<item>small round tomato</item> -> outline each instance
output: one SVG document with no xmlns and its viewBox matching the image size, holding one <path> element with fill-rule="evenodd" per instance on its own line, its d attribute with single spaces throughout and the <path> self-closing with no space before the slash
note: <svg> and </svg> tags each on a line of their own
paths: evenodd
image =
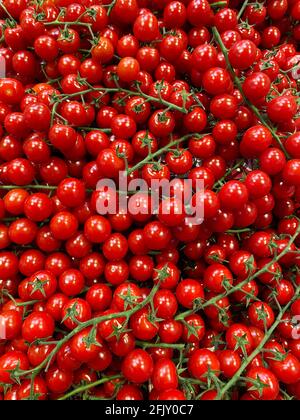
<svg viewBox="0 0 300 420">
<path fill-rule="evenodd" d="M 170 389 L 176 389 L 178 385 L 178 376 L 176 366 L 172 360 L 166 359 L 162 359 L 155 363 L 152 375 L 152 383 L 156 391 L 161 392 L 166 391 Z"/>
<path fill-rule="evenodd" d="M 0 357 L 0 377 L 1 383 L 6 384 L 13 384 L 14 380 L 11 377 L 11 373 L 14 369 L 25 370 L 25 371 L 29 369 L 29 362 L 27 356 L 23 352 L 17 351 L 9 351 Z"/>
<path fill-rule="evenodd" d="M 53 366 L 47 371 L 46 376 L 46 380 L 47 386 L 50 391 L 55 394 L 62 394 L 66 392 L 71 386 L 73 382 L 73 373 L 69 371 L 62 370 L 55 366 Z"/>
<path fill-rule="evenodd" d="M 242 40 L 237 42 L 230 48 L 229 53 L 229 58 L 231 65 L 235 68 L 240 70 L 244 70 L 252 66 L 255 62 L 257 53 L 257 49 L 255 45 L 252 41 L 248 40 Z"/>
<path fill-rule="evenodd" d="M 84 288 L 85 282 L 84 278 L 80 271 L 75 269 L 70 269 L 65 271 L 60 275 L 58 284 L 61 291 L 63 293 L 67 296 L 75 296 L 80 294 Z"/>
<path fill-rule="evenodd" d="M 204 276 L 204 285 L 211 291 L 217 293 L 223 293 L 226 288 L 231 286 L 233 282 L 233 277 L 231 272 L 224 265 L 220 264 L 211 264 L 206 270 Z"/>
<path fill-rule="evenodd" d="M 255 303 L 252 303 L 248 310 L 248 313 L 251 324 L 263 330 L 266 330 L 270 328 L 273 324 L 275 320 L 275 315 L 271 307 L 267 304 L 263 302 L 262 303 L 258 302 L 253 302 Z"/>
<path fill-rule="evenodd" d="M 146 351 L 137 349 L 129 353 L 124 359 L 122 365 L 122 372 L 126 379 L 134 383 L 138 384 L 146 382 L 151 376 L 153 372 L 153 362 L 151 357 Z"/>
<path fill-rule="evenodd" d="M 245 325 L 241 324 L 234 324 L 227 330 L 226 337 L 226 341 L 229 349 L 236 351 L 241 355 L 250 354 L 253 348 L 253 339 L 250 330 Z"/>
<path fill-rule="evenodd" d="M 263 367 L 253 368 L 248 373 L 246 377 L 250 379 L 247 385 L 248 390 L 250 393 L 250 395 L 256 399 L 267 400 L 276 400 L 279 393 L 279 383 L 276 377 L 270 370 Z"/>
<path fill-rule="evenodd" d="M 53 318 L 49 314 L 45 312 L 33 312 L 26 318 L 23 324 L 22 329 L 22 335 L 25 340 L 31 343 L 38 339 L 42 339 L 52 337 L 54 332 L 55 326 Z"/>
<path fill-rule="evenodd" d="M 193 308 L 194 304 L 198 301 L 204 300 L 204 290 L 202 285 L 197 280 L 189 279 L 183 279 L 178 285 L 176 291 L 176 296 L 180 304 L 186 308 L 190 309 Z"/>
<path fill-rule="evenodd" d="M 134 58 L 130 57 L 126 57 L 121 59 L 118 65 L 117 69 L 117 73 L 121 81 L 128 83 L 132 82 L 132 81 L 136 80 L 137 77 L 140 70 L 140 65 L 138 61 Z"/>
<path fill-rule="evenodd" d="M 206 383 L 211 380 L 212 376 L 217 377 L 220 375 L 220 363 L 217 357 L 214 353 L 209 350 L 203 349 L 199 349 L 194 352 L 191 356 L 188 361 L 188 369 L 190 373 L 194 378 L 202 381 Z"/>
<path fill-rule="evenodd" d="M 235 352 L 231 350 L 222 350 L 218 356 L 220 364 L 220 369 L 223 375 L 227 378 L 232 378 L 237 372 L 240 368 L 242 363 L 242 361 L 239 355 Z"/>
</svg>

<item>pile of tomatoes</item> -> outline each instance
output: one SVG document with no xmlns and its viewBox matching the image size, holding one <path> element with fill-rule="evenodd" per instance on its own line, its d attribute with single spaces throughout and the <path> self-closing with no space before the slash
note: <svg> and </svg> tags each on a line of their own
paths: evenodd
<svg viewBox="0 0 300 420">
<path fill-rule="evenodd" d="M 0 69 L 5 70 L 0 82 L 0 400 L 110 399 L 125 400 L 273 400 L 300 399 L 300 213 L 300 130 L 299 105 L 300 55 L 296 50 L 300 39 L 300 0 L 260 0 L 255 2 L 236 0 L 60 0 L 3 0 L 0 5 Z M 105 178 L 118 182 L 120 171 L 128 173 L 129 180 L 144 179 L 150 190 L 126 196 L 141 212 L 120 211 L 98 214 L 97 201 L 111 202 L 114 198 L 111 188 L 97 188 L 98 181 Z M 150 211 L 151 181 L 172 180 L 176 190 L 184 192 L 184 180 L 192 180 L 191 203 L 204 208 L 204 223 L 187 223 L 186 213 L 177 211 L 184 195 L 163 196 L 156 212 Z M 203 180 L 204 190 L 194 190 L 198 180 Z"/>
</svg>

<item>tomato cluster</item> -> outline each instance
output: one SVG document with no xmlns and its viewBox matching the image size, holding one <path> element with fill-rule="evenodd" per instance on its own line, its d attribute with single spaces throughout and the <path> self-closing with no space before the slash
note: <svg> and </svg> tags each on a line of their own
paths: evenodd
<svg viewBox="0 0 300 420">
<path fill-rule="evenodd" d="M 0 60 L 6 72 L 0 83 L 0 400 L 42 399 L 193 400 L 267 400 L 300 399 L 300 255 L 300 130 L 299 105 L 300 55 L 296 50 L 300 39 L 300 0 L 269 0 L 253 3 L 236 0 L 86 0 L 3 0 L 0 5 Z M 142 179 L 149 188 L 136 194 L 128 193 L 129 210 L 99 214 L 97 201 L 112 202 L 115 196 L 110 188 L 96 188 L 100 179 L 109 178 L 118 185 L 120 172 L 127 172 L 129 181 Z M 174 189 L 168 198 L 161 194 L 157 211 L 151 211 L 151 181 L 171 181 Z M 190 206 L 204 208 L 204 222 L 188 223 L 184 194 L 189 179 Z M 199 180 L 205 185 L 199 192 L 196 187 Z"/>
</svg>

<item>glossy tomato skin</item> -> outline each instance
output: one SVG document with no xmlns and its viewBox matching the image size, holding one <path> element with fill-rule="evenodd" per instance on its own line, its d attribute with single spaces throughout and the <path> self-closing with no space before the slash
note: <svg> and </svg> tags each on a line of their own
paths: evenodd
<svg viewBox="0 0 300 420">
<path fill-rule="evenodd" d="M 13 384 L 13 380 L 10 375 L 9 371 L 14 369 L 18 367 L 20 369 L 24 370 L 28 370 L 29 366 L 29 362 L 27 357 L 23 352 L 17 351 L 10 351 L 3 355 L 0 359 L 0 374 L 1 382 L 5 384 Z"/>
<path fill-rule="evenodd" d="M 122 369 L 123 373 L 126 378 L 132 382 L 137 383 L 143 383 L 147 381 L 150 377 L 153 371 L 153 363 L 151 358 L 148 353 L 143 350 L 134 350 L 127 355 L 123 362 Z"/>
<path fill-rule="evenodd" d="M 220 372 L 220 364 L 218 359 L 216 355 L 210 351 L 205 349 L 201 350 L 196 350 L 189 359 L 188 366 L 189 371 L 194 378 L 199 379 L 207 383 L 208 378 L 207 374 L 209 371 L 213 371 L 215 375 L 219 376 Z"/>
<path fill-rule="evenodd" d="M 248 377 L 255 380 L 260 379 L 266 386 L 261 394 L 256 390 L 251 390 L 250 393 L 254 398 L 264 400 L 275 400 L 279 393 L 279 383 L 275 375 L 269 370 L 265 368 L 261 367 L 259 368 L 254 368 L 249 371 Z M 249 390 L 253 386 L 250 381 L 247 386 Z"/>
<path fill-rule="evenodd" d="M 22 328 L 22 335 L 25 340 L 29 342 L 32 342 L 38 339 L 47 338 L 52 336 L 54 332 L 54 320 L 50 315 L 45 312 L 41 312 L 37 313 L 33 312 L 24 322 Z"/>
<path fill-rule="evenodd" d="M 2 324 L 5 329 L 5 333 L 6 339 L 11 340 L 12 340 L 18 337 L 21 331 L 22 327 L 22 316 L 19 312 L 12 310 L 8 310 L 1 313 L 2 320 Z"/>
<path fill-rule="evenodd" d="M 75 298 L 66 302 L 62 309 L 62 317 L 64 320 L 64 324 L 68 329 L 72 330 L 76 327 L 77 323 L 73 320 L 71 318 L 69 314 L 70 312 L 68 311 L 75 311 L 76 315 L 75 316 L 76 320 L 83 322 L 89 320 L 91 317 L 91 310 L 90 305 L 84 300 L 79 298 Z"/>
<path fill-rule="evenodd" d="M 234 324 L 227 330 L 226 337 L 226 341 L 229 348 L 230 349 L 238 352 L 239 355 L 243 355 L 245 353 L 250 354 L 253 348 L 253 339 L 250 331 L 247 327 L 242 324 Z"/>
<path fill-rule="evenodd" d="M 243 40 L 235 43 L 231 48 L 229 52 L 229 58 L 231 63 L 233 67 L 241 70 L 249 68 L 254 62 L 256 58 L 257 50 L 255 45 L 252 41 L 248 40 Z"/>
<path fill-rule="evenodd" d="M 142 400 L 143 400 L 143 395 L 141 391 L 137 386 L 127 384 L 129 385 L 127 385 L 122 386 L 122 387 L 117 394 L 116 399 L 117 400 L 124 401 L 137 400 L 135 401 Z"/>
<path fill-rule="evenodd" d="M 37 399 L 40 401 L 46 400 L 47 399 L 48 391 L 47 385 L 45 381 L 45 380 L 38 376 L 34 380 L 32 384 L 30 380 L 27 380 L 23 382 L 18 390 L 17 395 L 17 399 L 20 400 L 27 400 L 30 398 L 31 392 L 32 386 L 34 394 L 38 395 Z"/>
<path fill-rule="evenodd" d="M 45 361 L 46 357 L 50 355 L 51 351 L 53 351 L 54 345 L 36 345 L 32 344 L 28 349 L 27 353 L 28 359 L 31 365 L 35 367 L 40 365 L 41 363 Z"/>
<path fill-rule="evenodd" d="M 176 296 L 180 304 L 186 308 L 187 308 L 191 309 L 193 306 L 196 299 L 200 300 L 204 299 L 204 291 L 202 286 L 197 280 L 189 279 L 185 279 L 180 282 L 177 287 L 176 292 Z"/>
<path fill-rule="evenodd" d="M 186 343 L 197 344 L 204 338 L 206 327 L 205 328 L 205 323 L 203 319 L 200 315 L 196 314 L 192 314 L 194 315 L 190 315 L 185 318 L 185 323 L 183 326 L 182 338 Z M 192 331 L 189 332 L 188 326 L 190 326 L 192 330 Z"/>
<path fill-rule="evenodd" d="M 91 361 L 97 357 L 99 349 L 97 345 L 93 344 L 87 346 L 87 341 L 92 328 L 87 328 L 74 336 L 70 343 L 71 353 L 75 359 L 82 363 L 86 363 Z"/>
<path fill-rule="evenodd" d="M 109 347 L 112 353 L 117 356 L 122 357 L 124 357 L 133 350 L 134 350 L 136 342 L 133 333 L 125 333 L 123 334 L 122 334 L 119 340 L 115 340 L 111 342 L 110 341 Z"/>
<path fill-rule="evenodd" d="M 25 301 L 30 299 L 35 300 L 45 300 L 51 297 L 55 293 L 57 286 L 57 281 L 55 277 L 50 271 L 43 270 L 37 271 L 28 279 L 22 281 L 19 286 L 19 294 Z"/>
<path fill-rule="evenodd" d="M 130 324 L 132 330 L 135 337 L 140 340 L 149 340 L 153 339 L 156 335 L 158 331 L 159 328 L 157 323 L 151 323 L 149 320 L 149 310 L 144 308 L 138 311 L 131 317 Z"/>
<path fill-rule="evenodd" d="M 112 293 L 111 288 L 104 284 L 96 284 L 98 285 L 93 285 L 88 291 L 86 297 L 86 299 L 94 311 L 101 311 L 105 310 L 109 307 L 112 300 Z"/>
<path fill-rule="evenodd" d="M 270 360 L 270 365 L 274 374 L 275 374 L 279 381 L 285 384 L 294 384 L 299 382 L 300 370 L 300 366 L 299 361 L 294 354 L 288 354 L 284 360 L 279 362 Z"/>
<path fill-rule="evenodd" d="M 182 324 L 178 321 L 172 320 L 167 320 L 160 323 L 159 330 L 158 332 L 161 340 L 163 343 L 167 343 L 172 344 L 178 342 L 183 334 L 183 328 Z"/>
<path fill-rule="evenodd" d="M 221 370 L 224 376 L 228 378 L 232 378 L 240 368 L 241 366 L 241 359 L 238 354 L 233 351 L 225 350 L 219 354 L 219 359 L 221 367 Z"/>
<path fill-rule="evenodd" d="M 176 389 L 178 385 L 178 381 L 176 367 L 172 361 L 168 359 L 164 359 L 157 361 L 154 366 L 152 380 L 153 385 L 156 391 L 161 392 L 165 391 L 169 389 Z"/>
<path fill-rule="evenodd" d="M 220 264 L 213 264 L 206 269 L 205 274 L 204 283 L 207 288 L 212 291 L 216 293 L 221 293 L 226 285 L 226 283 L 228 284 L 232 284 L 233 278 L 232 274 L 224 265 Z"/>
<path fill-rule="evenodd" d="M 46 381 L 48 389 L 55 394 L 60 394 L 65 392 L 71 387 L 73 380 L 73 376 L 72 372 L 65 371 L 61 370 L 55 366 L 51 367 L 53 368 L 50 368 L 46 375 Z"/>
</svg>

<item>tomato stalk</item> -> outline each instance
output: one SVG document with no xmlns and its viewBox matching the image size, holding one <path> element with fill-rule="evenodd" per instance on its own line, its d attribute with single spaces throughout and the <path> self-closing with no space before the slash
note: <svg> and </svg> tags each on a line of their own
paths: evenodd
<svg viewBox="0 0 300 420">
<path fill-rule="evenodd" d="M 91 127 L 80 127 L 77 129 L 84 131 L 99 131 L 104 133 L 109 134 L 111 133 L 111 129 L 104 129 L 103 127 L 103 129 Z"/>
<path fill-rule="evenodd" d="M 111 14 L 112 10 L 115 5 L 117 0 L 113 0 L 111 4 L 108 5 L 107 15 L 109 16 Z"/>
<path fill-rule="evenodd" d="M 0 6 L 4 11 L 12 22 L 16 25 L 17 23 L 16 21 L 13 17 L 9 12 L 5 6 L 4 5 L 2 1 L 0 4 Z"/>
<path fill-rule="evenodd" d="M 21 187 L 21 188 L 32 189 L 39 189 L 52 190 L 56 190 L 57 188 L 57 186 L 42 185 L 38 184 L 35 184 L 31 185 L 20 186 L 14 185 L 0 185 L 0 189 L 9 190 Z"/>
<path fill-rule="evenodd" d="M 122 375 L 113 375 L 115 376 L 107 377 L 103 377 L 97 381 L 92 383 L 83 385 L 66 394 L 58 399 L 59 400 L 66 400 L 79 394 L 84 392 L 97 386 L 103 385 L 103 384 L 113 380 L 122 379 Z"/>
<path fill-rule="evenodd" d="M 186 346 L 184 345 L 186 344 L 180 344 L 158 343 L 154 343 L 141 341 L 137 340 L 136 343 L 138 345 L 143 348 L 168 348 L 176 350 L 184 350 Z"/>
<path fill-rule="evenodd" d="M 78 21 L 71 22 L 67 22 L 56 20 L 55 21 L 47 22 L 43 22 L 45 26 L 59 25 L 70 26 L 70 25 L 75 26 L 82 26 L 89 27 L 92 25 L 89 23 L 81 22 L 77 20 Z"/>
<path fill-rule="evenodd" d="M 240 20 L 243 15 L 245 10 L 246 10 L 247 6 L 248 6 L 249 0 L 245 0 L 239 12 L 237 18 L 238 16 L 238 20 Z"/>
<path fill-rule="evenodd" d="M 212 8 L 220 8 L 225 7 L 227 6 L 227 2 L 225 1 L 218 1 L 220 2 L 211 3 L 210 6 Z"/>
<path fill-rule="evenodd" d="M 115 87 L 117 88 L 104 88 L 106 87 L 96 88 L 92 87 L 81 92 L 70 94 L 63 94 L 57 96 L 55 102 L 59 103 L 68 99 L 76 97 L 80 95 L 84 95 L 92 92 L 96 92 L 115 93 L 123 92 L 133 96 L 141 95 L 141 96 L 149 101 L 159 103 L 165 106 L 171 110 L 177 111 L 187 115 L 188 110 L 183 107 L 178 106 L 161 98 L 157 98 L 146 94 L 139 89 L 138 91 L 134 91 L 127 89 L 121 88 Z"/>
<path fill-rule="evenodd" d="M 200 135 L 196 133 L 192 133 L 171 142 L 164 147 L 160 149 L 154 153 L 148 155 L 145 159 L 141 161 L 133 167 L 128 170 L 129 175 L 139 169 L 143 167 L 154 159 L 160 156 L 171 148 L 180 144 L 192 137 L 196 137 L 200 138 L 205 136 L 207 134 Z"/>
</svg>

